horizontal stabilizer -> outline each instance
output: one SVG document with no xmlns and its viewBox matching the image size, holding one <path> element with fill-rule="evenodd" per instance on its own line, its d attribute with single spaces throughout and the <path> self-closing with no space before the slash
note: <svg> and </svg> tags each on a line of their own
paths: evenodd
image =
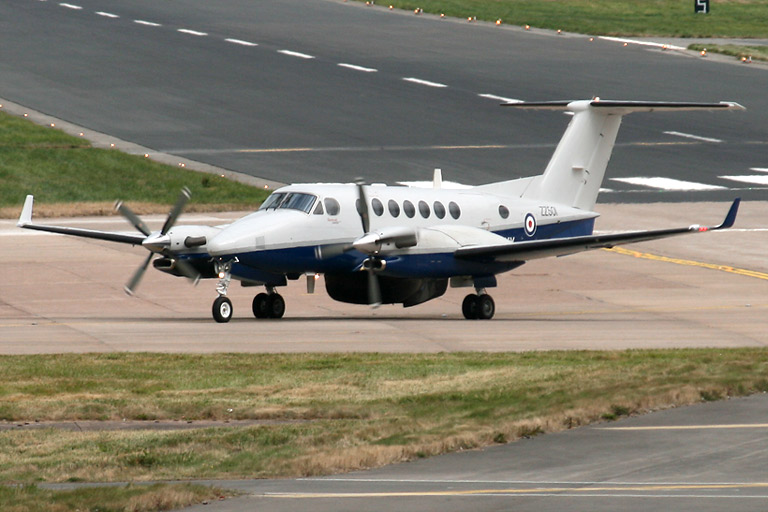
<svg viewBox="0 0 768 512">
<path fill-rule="evenodd" d="M 602 112 L 609 113 L 625 114 L 635 112 L 674 111 L 709 110 L 746 110 L 743 106 L 734 102 L 723 101 L 715 103 L 683 102 L 632 101 L 592 99 L 594 100 L 560 101 L 506 103 L 501 106 L 523 109 L 548 110 L 562 110 L 577 111 L 592 107 L 598 109 Z"/>
<path fill-rule="evenodd" d="M 499 245 L 463 247 L 454 252 L 454 257 L 461 259 L 486 260 L 509 262 L 520 262 L 554 256 L 563 256 L 585 251 L 603 248 L 609 248 L 630 243 L 653 240 L 691 233 L 730 228 L 734 224 L 741 198 L 737 198 L 733 202 L 723 223 L 714 227 L 708 227 L 696 225 L 682 228 L 677 228 L 596 235 L 508 243 Z"/>
</svg>

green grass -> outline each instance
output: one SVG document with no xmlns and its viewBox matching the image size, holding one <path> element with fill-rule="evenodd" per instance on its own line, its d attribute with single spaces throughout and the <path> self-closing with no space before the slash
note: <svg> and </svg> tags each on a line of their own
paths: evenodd
<svg viewBox="0 0 768 512">
<path fill-rule="evenodd" d="M 750 58 L 754 61 L 768 61 L 768 46 L 751 46 L 729 45 L 695 44 L 690 44 L 687 49 L 698 51 L 706 50 L 709 53 L 718 53 L 735 57 L 740 60 Z"/>
<path fill-rule="evenodd" d="M 461 18 L 476 16 L 478 20 L 495 21 L 501 18 L 504 24 L 523 25 L 528 24 L 534 27 L 597 35 L 704 37 L 768 38 L 768 0 L 712 0 L 710 14 L 694 14 L 693 2 L 689 0 L 481 0 L 380 0 L 377 4 L 389 4 L 401 9 L 412 10 L 421 8 L 426 12 Z"/>
<path fill-rule="evenodd" d="M 154 203 L 166 206 L 174 203 L 182 187 L 188 186 L 192 193 L 192 205 L 257 205 L 266 197 L 267 191 L 231 181 L 214 175 L 201 173 L 157 163 L 141 156 L 129 155 L 116 150 L 97 149 L 81 138 L 70 136 L 54 128 L 38 126 L 27 120 L 0 112 L 0 207 L 20 207 L 27 193 L 35 194 L 36 205 L 79 202 L 113 202 L 118 198 L 130 202 Z"/>
<path fill-rule="evenodd" d="M 181 420 L 280 419 L 277 423 L 167 431 L 115 431 L 77 432 L 52 429 L 17 429 L 0 433 L 0 481 L 13 482 L 102 480 L 107 481 L 241 477 L 279 477 L 326 474 L 374 466 L 466 448 L 472 448 L 666 407 L 768 390 L 768 350 L 764 349 L 696 350 L 498 354 L 471 353 L 426 355 L 371 354 L 324 355 L 320 354 L 272 355 L 225 354 L 207 355 L 128 354 L 11 356 L 0 357 L 0 417 L 9 421 L 158 419 Z"/>
<path fill-rule="evenodd" d="M 214 501 L 226 497 L 223 491 L 200 485 L 186 484 L 137 485 L 86 488 L 64 491 L 43 489 L 35 485 L 11 486 L 0 486 L 0 500 L 3 512 L 84 512 L 89 511 L 110 512 L 114 511 L 149 512 L 176 509 L 194 504 Z"/>
</svg>

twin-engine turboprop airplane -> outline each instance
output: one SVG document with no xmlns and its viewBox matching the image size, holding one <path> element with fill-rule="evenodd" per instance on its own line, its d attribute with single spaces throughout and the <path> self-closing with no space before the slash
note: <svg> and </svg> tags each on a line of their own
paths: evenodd
<svg viewBox="0 0 768 512">
<path fill-rule="evenodd" d="M 448 287 L 474 287 L 476 292 L 465 297 L 461 310 L 466 319 L 491 319 L 496 305 L 485 289 L 497 286 L 496 275 L 517 268 L 529 260 L 733 226 L 740 200 L 736 198 L 721 225 L 710 228 L 698 226 L 597 235 L 592 234 L 597 213 L 592 212 L 623 115 L 635 112 L 698 110 L 743 110 L 739 103 L 684 103 L 590 100 L 567 102 L 520 103 L 505 105 L 519 109 L 564 110 L 574 114 L 543 175 L 461 189 L 443 188 L 437 171 L 432 188 L 355 184 L 297 184 L 283 187 L 273 192 L 257 211 L 224 226 L 174 225 L 190 194 L 184 189 L 160 231 L 153 232 L 121 201 L 115 207 L 141 234 L 115 233 L 32 223 L 33 197 L 28 195 L 18 223 L 20 227 L 145 246 L 151 252 L 124 288 L 132 294 L 150 262 L 159 270 L 196 281 L 201 278 L 218 278 L 218 295 L 212 307 L 216 322 L 228 322 L 234 313 L 227 291 L 232 278 L 240 280 L 243 286 L 266 286 L 266 292 L 255 296 L 251 308 L 256 318 L 281 318 L 285 312 L 285 301 L 274 289 L 306 274 L 308 291 L 312 294 L 316 277 L 323 273 L 328 294 L 337 301 L 359 304 L 402 304 L 407 308 L 444 295 Z"/>
</svg>

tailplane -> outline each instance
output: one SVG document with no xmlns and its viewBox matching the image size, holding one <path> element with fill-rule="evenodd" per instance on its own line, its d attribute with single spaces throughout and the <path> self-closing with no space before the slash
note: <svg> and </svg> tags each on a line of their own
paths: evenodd
<svg viewBox="0 0 768 512">
<path fill-rule="evenodd" d="M 623 115 L 635 112 L 698 110 L 744 110 L 740 104 L 731 102 L 709 103 L 687 103 L 596 100 L 510 103 L 503 105 L 519 109 L 563 110 L 572 112 L 573 116 L 544 173 L 531 179 L 522 193 L 522 197 L 549 201 L 585 210 L 593 210 L 614 145 Z"/>
</svg>

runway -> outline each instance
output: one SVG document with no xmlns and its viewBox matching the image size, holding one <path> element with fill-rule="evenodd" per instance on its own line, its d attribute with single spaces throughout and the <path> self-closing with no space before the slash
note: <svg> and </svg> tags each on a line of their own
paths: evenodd
<svg viewBox="0 0 768 512">
<path fill-rule="evenodd" d="M 476 184 L 541 173 L 568 120 L 558 113 L 513 112 L 498 105 L 507 100 L 583 99 L 592 97 L 678 101 L 738 101 L 749 110 L 733 114 L 693 113 L 628 116 L 620 133 L 603 195 L 610 202 L 725 201 L 736 193 L 747 199 L 765 200 L 768 161 L 767 74 L 764 65 L 749 66 L 683 52 L 598 38 L 451 20 L 334 0 L 262 2 L 236 1 L 214 4 L 200 0 L 173 2 L 85 0 L 81 2 L 23 1 L 0 4 L 0 19 L 9 20 L 0 36 L 6 58 L 0 62 L 0 97 L 84 127 L 151 149 L 150 153 L 168 153 L 277 182 L 347 181 L 361 175 L 371 182 L 428 180 L 434 168 L 442 168 L 446 179 Z"/>
<path fill-rule="evenodd" d="M 292 352 L 316 351 L 431 352 L 475 350 L 501 351 L 575 349 L 767 346 L 768 332 L 764 329 L 768 286 L 768 234 L 763 226 L 768 213 L 767 202 L 744 202 L 734 229 L 627 246 L 621 252 L 601 250 L 562 258 L 535 261 L 501 277 L 498 288 L 489 290 L 497 305 L 496 317 L 490 321 L 466 321 L 459 310 L 465 289 L 449 289 L 444 297 L 416 307 L 384 306 L 377 309 L 334 302 L 327 295 L 321 280 L 314 295 L 307 295 L 304 280 L 291 281 L 281 292 L 288 306 L 282 320 L 255 320 L 250 311 L 251 299 L 261 288 L 229 287 L 235 316 L 229 324 L 216 324 L 210 316 L 216 281 L 207 279 L 194 288 L 187 281 L 152 270 L 146 276 L 135 298 L 126 296 L 122 288 L 144 256 L 146 249 L 17 229 L 12 221 L 0 222 L 0 256 L 9 270 L 0 284 L 0 354 L 126 351 L 186 352 Z M 692 203 L 673 205 L 660 203 L 648 205 L 601 205 L 596 229 L 606 231 L 719 224 L 727 209 L 727 203 Z M 101 229 L 131 230 L 121 218 L 88 218 L 55 222 Z M 240 214 L 184 215 L 179 222 L 220 224 Z M 163 216 L 149 218 L 150 228 L 158 228 Z"/>
<path fill-rule="evenodd" d="M 343 511 L 361 510 L 385 512 L 396 508 L 415 512 L 441 510 L 450 512 L 468 510 L 489 511 L 504 510 L 527 511 L 556 510 L 587 511 L 620 510 L 629 512 L 650 510 L 749 511 L 764 509 L 768 501 L 768 481 L 765 469 L 768 460 L 766 411 L 768 407 L 768 394 L 669 410 L 638 417 L 540 436 L 482 450 L 457 453 L 374 470 L 326 478 L 218 482 L 226 487 L 238 489 L 245 496 L 224 502 L 189 508 L 190 511 L 239 512 L 256 509 L 266 512 L 279 512 L 292 510 Z"/>
</svg>

